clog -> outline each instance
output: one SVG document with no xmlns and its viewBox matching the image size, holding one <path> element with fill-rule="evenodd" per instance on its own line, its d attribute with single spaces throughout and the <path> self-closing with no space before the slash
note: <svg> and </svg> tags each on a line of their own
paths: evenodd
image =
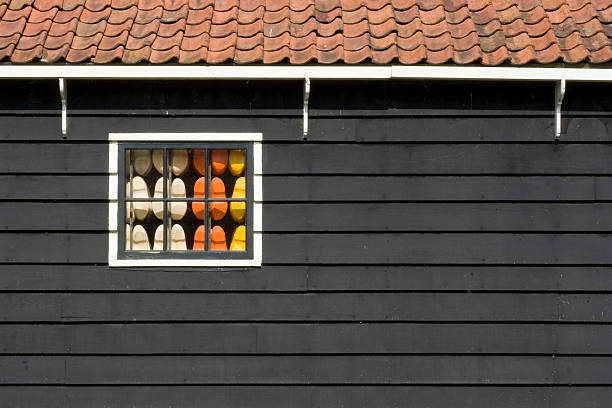
<svg viewBox="0 0 612 408">
<path fill-rule="evenodd" d="M 185 233 L 182 227 L 178 224 L 174 224 L 171 229 L 171 236 L 168 248 L 170 250 L 176 251 L 180 251 L 187 250 L 186 242 Z"/>
<path fill-rule="evenodd" d="M 173 220 L 178 220 L 182 219 L 185 215 L 187 210 L 187 202 L 177 201 L 168 202 L 168 210 Z M 181 179 L 177 178 L 172 181 L 170 192 L 170 198 L 186 198 L 186 188 L 184 183 Z"/>
<path fill-rule="evenodd" d="M 225 200 L 222 202 L 211 202 L 210 207 L 211 217 L 215 220 L 220 220 L 226 216 L 228 204 Z M 226 198 L 225 190 L 225 186 L 222 180 L 218 177 L 214 177 L 211 181 L 210 189 L 211 193 L 211 198 Z"/>
<path fill-rule="evenodd" d="M 241 175 L 243 173 L 245 166 L 245 161 L 246 159 L 244 150 L 231 150 L 229 154 L 229 168 L 232 175 L 237 176 Z"/>
<path fill-rule="evenodd" d="M 244 225 L 240 225 L 235 229 L 230 246 L 230 250 L 235 251 L 246 251 L 246 228 Z"/>
<path fill-rule="evenodd" d="M 140 149 L 131 151 L 132 159 L 133 166 L 136 173 L 142 176 L 146 176 L 152 168 L 151 151 L 149 150 L 143 150 Z"/>
<path fill-rule="evenodd" d="M 150 250 L 150 246 L 147 233 L 145 229 L 142 225 L 134 225 L 131 235 L 132 240 L 130 244 L 130 226 L 126 224 L 126 250 L 143 251 Z"/>
<path fill-rule="evenodd" d="M 132 184 L 128 181 L 126 184 L 126 198 L 146 199 L 150 198 L 147 185 L 144 179 L 139 176 L 133 177 Z M 131 213 L 131 209 L 133 209 L 135 218 L 139 220 L 143 220 L 147 217 L 150 210 L 150 202 L 146 201 L 140 202 L 126 202 L 126 220 L 128 221 L 132 219 Z"/>
<path fill-rule="evenodd" d="M 210 250 L 219 251 L 227 251 L 227 246 L 226 242 L 225 233 L 221 226 L 216 225 L 212 228 L 211 235 L 211 239 Z"/>
<path fill-rule="evenodd" d="M 204 250 L 205 248 L 205 232 L 204 227 L 205 226 L 201 225 L 196 229 L 194 236 L 194 241 L 192 249 L 195 250 Z"/>
<path fill-rule="evenodd" d="M 193 166 L 197 173 L 201 175 L 205 175 L 205 150 L 200 149 L 197 149 L 193 150 Z"/>
<path fill-rule="evenodd" d="M 154 239 L 153 250 L 159 251 L 163 250 L 163 244 L 164 236 L 163 238 L 164 232 L 164 228 L 163 224 L 160 224 L 157 228 L 154 235 Z"/>
<path fill-rule="evenodd" d="M 194 184 L 194 198 L 205 198 L 205 177 L 199 177 Z M 191 202 L 191 207 L 194 214 L 199 220 L 203 220 L 204 215 L 205 211 L 205 202 Z"/>
<path fill-rule="evenodd" d="M 246 210 L 246 202 L 243 201 L 239 202 L 230 202 L 230 213 L 233 219 L 237 222 L 241 222 L 244 218 Z M 246 198 L 246 182 L 245 177 L 239 177 L 236 181 L 233 189 L 232 198 Z"/>
<path fill-rule="evenodd" d="M 212 171 L 214 175 L 222 175 L 226 171 L 228 159 L 228 151 L 224 149 L 215 149 L 211 151 L 211 163 Z"/>
<path fill-rule="evenodd" d="M 163 150 L 159 149 L 157 149 L 153 151 L 152 156 L 152 161 L 154 166 L 158 173 L 163 175 Z"/>
<path fill-rule="evenodd" d="M 163 210 L 164 204 L 160 200 L 156 202 L 152 202 L 151 204 L 153 212 L 156 217 L 161 220 L 163 219 Z M 153 198 L 163 198 L 163 177 L 160 177 L 156 182 L 154 189 L 154 193 Z"/>
<path fill-rule="evenodd" d="M 176 176 L 180 175 L 187 169 L 189 160 L 189 156 L 187 150 L 183 149 L 177 149 L 175 150 L 171 150 L 171 158 L 170 162 L 171 162 L 172 173 Z"/>
</svg>

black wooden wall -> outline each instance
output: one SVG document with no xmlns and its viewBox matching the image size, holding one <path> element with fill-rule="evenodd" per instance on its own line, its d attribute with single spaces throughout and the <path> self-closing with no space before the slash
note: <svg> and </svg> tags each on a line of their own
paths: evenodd
<svg viewBox="0 0 612 408">
<path fill-rule="evenodd" d="M 155 82 L 69 81 L 69 135 L 61 136 L 58 93 L 56 81 L 2 81 L 0 90 L 0 407 L 205 406 L 216 407 L 458 407 L 589 408 L 610 406 L 612 395 L 612 86 L 569 84 L 564 105 L 564 134 L 560 142 L 553 142 L 553 86 L 549 84 L 422 82 L 312 82 L 310 136 L 305 142 L 301 134 L 301 82 Z M 252 269 L 108 269 L 107 262 L 107 136 L 108 132 L 239 131 L 264 132 L 264 267 Z"/>
</svg>

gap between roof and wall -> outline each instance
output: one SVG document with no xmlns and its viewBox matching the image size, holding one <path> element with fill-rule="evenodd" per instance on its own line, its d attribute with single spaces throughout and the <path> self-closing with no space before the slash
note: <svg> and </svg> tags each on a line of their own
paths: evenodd
<svg viewBox="0 0 612 408">
<path fill-rule="evenodd" d="M 304 80 L 303 139 L 308 137 L 308 100 L 310 89 L 310 80 L 374 80 L 397 79 L 430 80 L 529 81 L 547 81 L 554 82 L 556 87 L 553 109 L 555 116 L 555 139 L 559 139 L 561 134 L 561 107 L 567 81 L 586 82 L 612 82 L 612 69 L 602 68 L 525 67 L 440 66 L 264 66 L 225 66 L 179 65 L 165 66 L 145 65 L 141 66 L 111 65 L 0 65 L 0 79 L 59 79 L 62 108 L 62 134 L 67 134 L 66 89 L 65 80 L 70 79 L 138 79 L 145 80 L 156 79 L 179 80 L 209 79 L 228 80 L 260 79 L 277 80 Z"/>
</svg>

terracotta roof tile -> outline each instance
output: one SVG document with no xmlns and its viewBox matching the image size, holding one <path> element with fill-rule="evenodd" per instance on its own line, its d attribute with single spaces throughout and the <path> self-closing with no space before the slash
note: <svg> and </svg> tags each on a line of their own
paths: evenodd
<svg viewBox="0 0 612 408">
<path fill-rule="evenodd" d="M 56 49 L 52 49 L 44 48 L 41 55 L 41 61 L 51 63 L 56 62 L 62 59 L 65 59 L 69 50 L 69 44 L 66 44 L 60 48 Z"/>
<path fill-rule="evenodd" d="M 30 62 L 36 59 L 40 59 L 43 49 L 42 45 L 39 44 L 33 48 L 23 49 L 15 48 L 11 57 L 11 62 L 21 63 L 25 63 Z"/>
<path fill-rule="evenodd" d="M 161 6 L 148 10 L 139 9 L 133 21 L 138 24 L 147 24 L 154 20 L 159 20 L 161 17 L 164 9 Z"/>
<path fill-rule="evenodd" d="M 114 37 L 118 36 L 124 32 L 128 32 L 131 30 L 132 26 L 132 20 L 127 20 L 123 23 L 119 24 L 112 24 L 108 23 L 105 28 L 104 35 L 110 37 Z"/>
<path fill-rule="evenodd" d="M 47 20 L 40 23 L 35 23 L 27 22 L 22 34 L 25 36 L 33 36 L 37 35 L 42 32 L 48 32 L 52 23 L 52 20 Z"/>
<path fill-rule="evenodd" d="M 70 31 L 61 36 L 57 36 L 49 35 L 46 38 L 44 45 L 45 49 L 53 50 L 62 48 L 70 45 L 72 41 L 74 36 L 74 32 Z"/>
<path fill-rule="evenodd" d="M 4 13 L 2 17 L 2 20 L 7 22 L 16 21 L 22 18 L 28 18 L 31 12 L 32 8 L 31 6 L 27 6 L 23 8 L 15 10 L 9 9 L 7 9 Z"/>
<path fill-rule="evenodd" d="M 94 34 L 96 35 L 85 37 L 75 36 L 71 44 L 71 49 L 81 50 L 86 49 L 92 46 L 97 46 L 104 35 L 101 33 Z"/>
<path fill-rule="evenodd" d="M 124 9 L 112 9 L 107 21 L 110 24 L 121 24 L 129 20 L 134 20 L 137 14 L 138 10 L 136 6 L 134 6 Z"/>
<path fill-rule="evenodd" d="M 98 45 L 98 50 L 109 51 L 124 45 L 128 39 L 128 31 L 123 31 L 120 35 L 114 36 L 110 36 L 104 35 L 100 41 Z"/>
<path fill-rule="evenodd" d="M 33 8 L 39 11 L 47 11 L 52 9 L 53 8 L 58 8 L 62 6 L 63 2 L 63 0 L 35 0 L 32 5 L 33 5 Z"/>
<path fill-rule="evenodd" d="M 95 56 L 92 60 L 95 63 L 108 63 L 112 62 L 116 60 L 120 60 L 123 54 L 124 50 L 124 46 L 120 46 L 109 50 L 103 50 L 99 48 Z"/>
<path fill-rule="evenodd" d="M 44 11 L 40 11 L 34 8 L 30 14 L 29 19 L 28 17 L 28 22 L 33 23 L 40 23 L 46 21 L 52 21 L 56 14 L 57 14 L 58 10 L 57 8 L 52 8 L 48 10 Z"/>
<path fill-rule="evenodd" d="M 163 63 L 171 61 L 182 63 L 271 63 L 288 62 L 294 64 L 313 62 L 324 64 L 342 62 L 350 64 L 369 62 L 377 64 L 451 63 L 460 64 L 480 63 L 486 65 L 567 62 L 605 63 L 612 60 L 612 3 L 607 0 L 0 0 L 0 58 L 22 63 L 39 60 L 45 62 L 82 62 Z"/>
</svg>

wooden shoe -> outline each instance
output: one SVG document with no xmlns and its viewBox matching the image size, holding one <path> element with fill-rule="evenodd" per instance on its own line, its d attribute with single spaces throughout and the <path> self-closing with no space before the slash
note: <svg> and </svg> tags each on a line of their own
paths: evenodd
<svg viewBox="0 0 612 408">
<path fill-rule="evenodd" d="M 230 251 L 246 251 L 246 229 L 244 225 L 240 225 L 235 229 L 230 246 Z"/>
<path fill-rule="evenodd" d="M 228 204 L 225 200 L 222 202 L 210 202 L 210 210 L 213 220 L 220 220 L 226 216 Z M 210 185 L 211 194 L 211 198 L 226 198 L 225 190 L 225 186 L 222 180 L 218 177 L 214 177 L 211 181 L 211 187 Z"/>
<path fill-rule="evenodd" d="M 157 149 L 153 151 L 152 156 L 152 161 L 154 166 L 158 173 L 163 175 L 163 150 L 159 149 Z"/>
<path fill-rule="evenodd" d="M 154 214 L 158 219 L 163 220 L 163 211 L 164 203 L 160 201 L 155 202 L 151 202 L 151 206 Z M 160 177 L 156 182 L 154 189 L 154 193 L 153 198 L 163 198 L 163 177 Z"/>
<path fill-rule="evenodd" d="M 171 150 L 171 165 L 172 171 L 175 176 L 179 176 L 187 169 L 189 160 L 189 156 L 187 150 L 183 149 L 178 149 L 176 150 Z"/>
<path fill-rule="evenodd" d="M 216 149 L 211 151 L 211 163 L 212 171 L 214 175 L 222 175 L 226 171 L 228 160 L 228 151 L 224 149 Z"/>
<path fill-rule="evenodd" d="M 205 177 L 199 177 L 194 184 L 194 198 L 205 198 L 205 181 L 206 181 Z M 205 210 L 205 202 L 191 202 L 191 207 L 194 214 L 197 219 L 202 220 L 204 216 Z"/>
<path fill-rule="evenodd" d="M 173 220 L 178 220 L 182 219 L 185 215 L 187 210 L 187 202 L 178 202 L 168 202 L 168 209 Z M 172 198 L 186 198 L 186 188 L 184 183 L 181 179 L 177 178 L 172 181 L 170 196 Z"/>
<path fill-rule="evenodd" d="M 147 199 L 150 197 L 147 185 L 144 179 L 139 176 L 133 177 L 132 184 L 128 181 L 126 184 L 126 198 L 137 198 Z M 144 201 L 142 202 L 126 202 L 126 220 L 130 222 L 131 218 L 130 208 L 133 207 L 135 219 L 143 220 L 147 217 L 150 210 L 150 202 Z"/>
<path fill-rule="evenodd" d="M 230 213 L 233 219 L 237 222 L 241 222 L 244 218 L 246 210 L 246 202 L 230 202 Z M 240 177 L 236 180 L 232 195 L 232 198 L 246 198 L 246 182 L 245 177 Z"/>
<path fill-rule="evenodd" d="M 130 247 L 129 236 L 130 236 L 129 225 L 126 225 L 126 250 L 147 251 L 151 249 L 150 246 L 147 233 L 145 229 L 142 225 L 136 225 L 134 226 L 131 234 L 132 238 L 131 246 Z"/>
<path fill-rule="evenodd" d="M 221 251 L 227 251 L 227 246 L 226 242 L 225 233 L 221 226 L 216 225 L 212 228 L 211 235 L 211 241 L 210 250 Z"/>
<path fill-rule="evenodd" d="M 171 231 L 171 236 L 169 245 L 169 249 L 175 251 L 180 251 L 187 250 L 185 234 L 183 228 L 178 224 L 173 224 Z"/>
<path fill-rule="evenodd" d="M 159 251 L 163 250 L 163 246 L 164 236 L 163 238 L 164 232 L 164 228 L 163 224 L 160 224 L 157 228 L 154 235 L 154 239 L 153 250 Z"/>
<path fill-rule="evenodd" d="M 192 249 L 195 250 L 204 250 L 205 248 L 205 230 L 203 225 L 200 225 L 196 230 L 194 236 L 194 240 Z"/>
<path fill-rule="evenodd" d="M 146 176 L 152 168 L 151 154 L 151 150 L 132 150 L 132 160 L 136 173 L 142 176 Z"/>
<path fill-rule="evenodd" d="M 193 150 L 193 166 L 197 173 L 201 175 L 205 175 L 205 151 L 200 149 L 195 149 L 197 150 Z"/>
<path fill-rule="evenodd" d="M 245 150 L 231 150 L 229 154 L 229 166 L 231 174 L 235 176 L 239 176 L 243 173 L 245 166 Z"/>
</svg>

